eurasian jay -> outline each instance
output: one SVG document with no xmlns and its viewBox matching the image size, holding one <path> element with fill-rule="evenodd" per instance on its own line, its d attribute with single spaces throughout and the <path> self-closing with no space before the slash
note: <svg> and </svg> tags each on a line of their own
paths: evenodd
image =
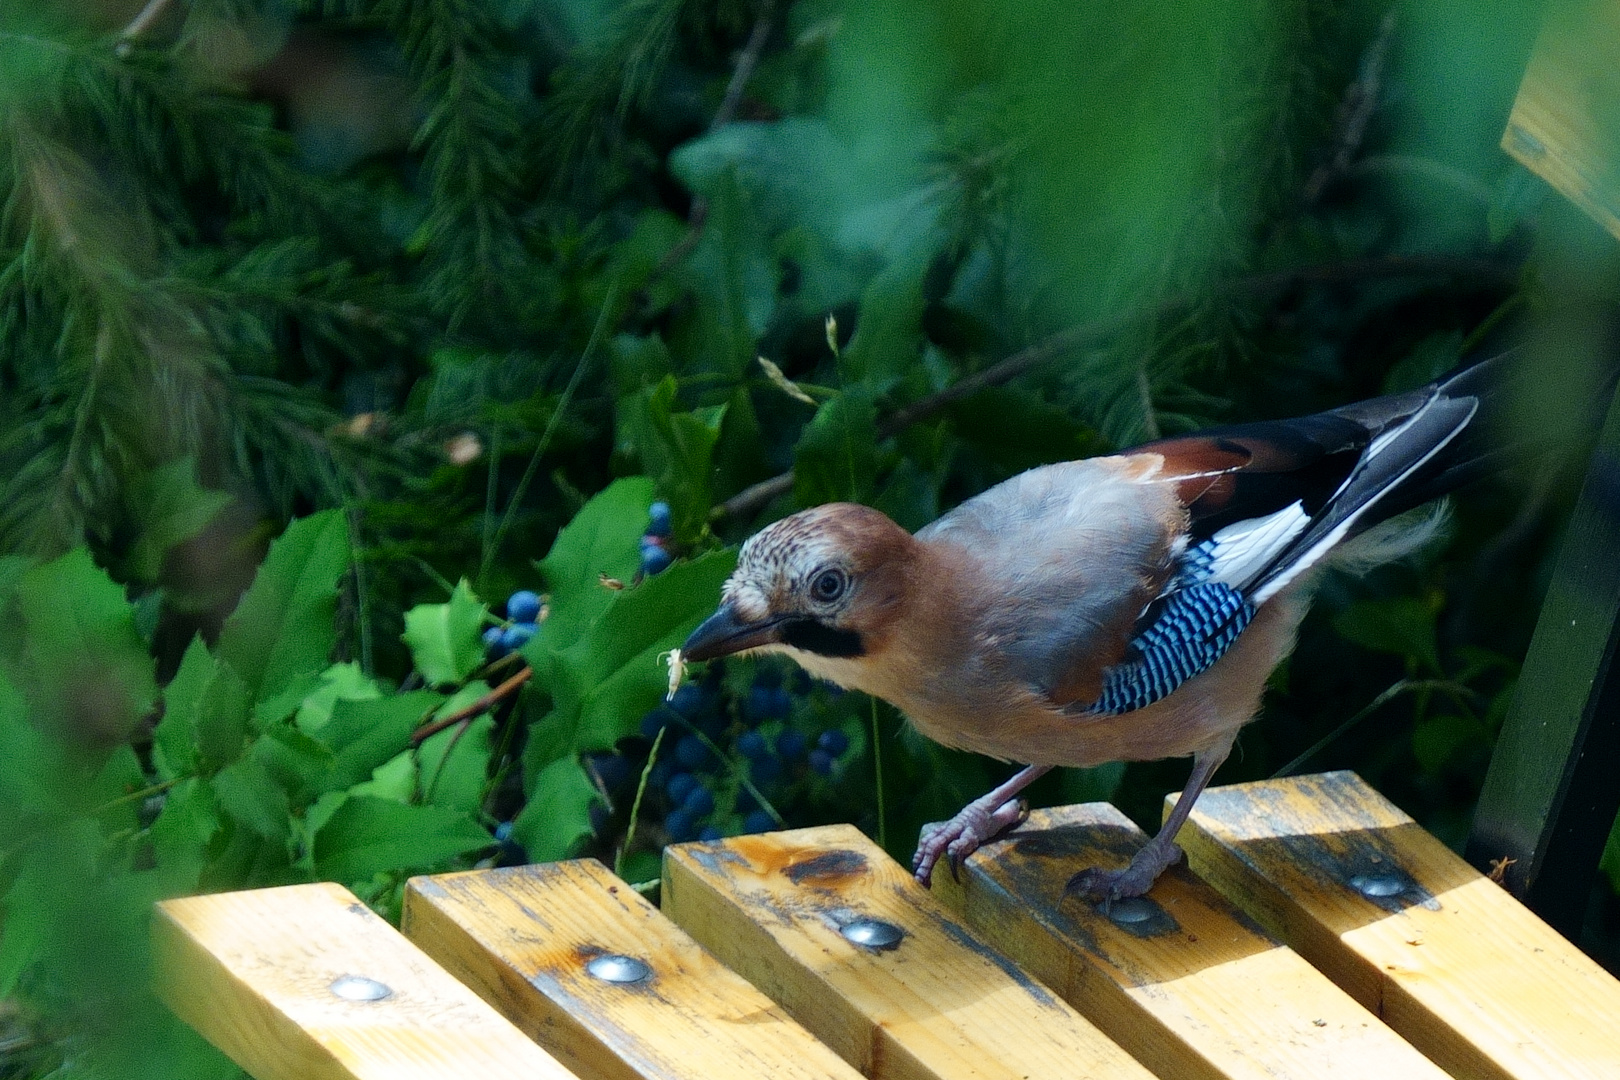
<svg viewBox="0 0 1620 1080">
<path fill-rule="evenodd" d="M 819 506 L 779 520 L 746 541 L 717 611 L 685 641 L 683 656 L 696 662 L 744 652 L 784 652 L 814 676 L 891 701 L 923 734 L 941 743 L 1028 766 L 947 822 L 925 828 L 912 864 L 925 885 L 942 854 L 956 867 L 982 843 L 1023 818 L 1022 789 L 1052 768 L 1191 755 L 1194 769 L 1165 824 L 1123 870 L 1089 869 L 1075 876 L 1069 889 L 1104 901 L 1140 895 L 1182 855 L 1173 838 L 1243 726 L 1256 715 L 1268 675 L 1291 649 L 1318 571 L 1342 544 L 1483 472 L 1499 451 L 1483 431 L 1482 393 L 1497 384 L 1504 355 L 1415 390 L 1292 420 L 1247 424 L 1153 442 L 1121 454 L 1036 467 L 970 499 L 912 535 L 876 510 L 846 502 Z M 1402 548 L 1363 537 L 1378 559 Z"/>
</svg>

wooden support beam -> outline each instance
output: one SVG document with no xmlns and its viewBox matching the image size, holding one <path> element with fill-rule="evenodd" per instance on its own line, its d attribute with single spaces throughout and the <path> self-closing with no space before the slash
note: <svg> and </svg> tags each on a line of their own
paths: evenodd
<svg viewBox="0 0 1620 1080">
<path fill-rule="evenodd" d="M 411 879 L 406 889 L 403 927 L 408 937 L 585 1080 L 702 1080 L 738 1076 L 793 1080 L 859 1080 L 859 1075 L 747 981 L 726 968 L 636 892 L 594 859 Z M 617 984 L 590 974 L 590 964 L 621 956 L 646 966 L 646 978 Z"/>
<path fill-rule="evenodd" d="M 1620 983 L 1497 885 L 1484 877 L 1352 773 L 1337 772 L 1210 789 L 1201 796 L 1179 838 L 1193 869 L 1453 1075 L 1471 1078 L 1595 1078 L 1620 1076 Z"/>
<path fill-rule="evenodd" d="M 158 904 L 153 923 L 157 991 L 174 1012 L 259 1080 L 567 1080 L 572 1074 L 339 885 L 323 883 L 167 900 Z"/>
<path fill-rule="evenodd" d="M 1179 1080 L 1312 1078 L 1444 1080 L 1445 1074 L 1293 951 L 1273 940 L 1185 868 L 1174 868 L 1159 879 L 1147 899 L 1118 902 L 1106 914 L 1091 904 L 1063 894 L 1068 877 L 1089 866 L 1123 866 L 1147 838 L 1128 818 L 1106 803 L 1034 811 L 1016 833 L 985 846 L 966 862 L 959 884 L 947 873 L 936 874 L 934 891 L 988 941 L 1040 978 L 1158 1075 Z"/>
<path fill-rule="evenodd" d="M 852 826 L 830 826 L 671 847 L 665 851 L 663 903 L 671 917 L 733 969 L 748 978 L 851 1064 L 874 1080 L 986 1077 L 1147 1078 L 1149 1073 L 1084 1018 L 950 916 L 910 875 Z M 884 925 L 899 931 L 897 942 L 858 945 L 863 929 L 880 936 Z"/>
</svg>

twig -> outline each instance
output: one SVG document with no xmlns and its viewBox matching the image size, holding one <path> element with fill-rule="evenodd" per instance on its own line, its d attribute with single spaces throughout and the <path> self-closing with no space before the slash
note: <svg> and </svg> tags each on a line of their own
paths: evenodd
<svg viewBox="0 0 1620 1080">
<path fill-rule="evenodd" d="M 1164 318 L 1207 298 L 1219 300 L 1273 294 L 1301 284 L 1429 275 L 1477 278 L 1510 287 L 1517 278 L 1512 266 L 1497 260 L 1439 255 L 1390 255 L 1263 273 L 1231 280 L 1206 293 L 1184 293 L 1143 309 L 1126 312 L 1064 329 L 938 392 L 899 409 L 877 426 L 879 438 L 887 438 L 969 396 L 989 387 L 1001 385 L 1064 353 L 1102 343 L 1137 322 Z M 791 470 L 752 485 L 713 509 L 711 521 L 743 516 L 793 488 L 794 475 Z"/>
<path fill-rule="evenodd" d="M 1336 134 L 1332 156 L 1314 171 L 1305 186 L 1302 196 L 1307 206 L 1316 203 L 1333 183 L 1347 174 L 1364 140 L 1366 130 L 1380 100 L 1383 69 L 1396 24 L 1396 13 L 1392 7 L 1381 22 L 1378 34 L 1364 53 L 1357 76 L 1346 89 L 1336 114 Z"/>
<path fill-rule="evenodd" d="M 474 702 L 418 729 L 411 736 L 412 745 L 418 745 L 433 735 L 456 724 L 485 712 L 516 691 L 532 677 L 533 669 L 527 666 Z"/>
<path fill-rule="evenodd" d="M 752 76 L 773 26 L 775 0 L 764 0 L 749 38 L 741 51 L 721 103 L 706 130 L 711 133 L 733 121 L 748 83 Z M 643 291 L 682 261 L 696 246 L 701 239 L 707 221 L 709 209 L 707 201 L 699 195 L 692 200 L 688 216 L 688 230 L 681 240 L 665 254 L 642 286 Z"/>
</svg>

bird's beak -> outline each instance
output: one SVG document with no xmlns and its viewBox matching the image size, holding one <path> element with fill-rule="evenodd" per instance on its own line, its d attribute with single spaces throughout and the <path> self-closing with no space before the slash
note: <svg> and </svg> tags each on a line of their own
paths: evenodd
<svg viewBox="0 0 1620 1080">
<path fill-rule="evenodd" d="M 711 660 L 782 641 L 783 618 L 768 618 L 753 622 L 743 621 L 731 605 L 722 605 L 717 612 L 704 621 L 687 639 L 681 650 L 684 659 L 695 661 Z"/>
</svg>

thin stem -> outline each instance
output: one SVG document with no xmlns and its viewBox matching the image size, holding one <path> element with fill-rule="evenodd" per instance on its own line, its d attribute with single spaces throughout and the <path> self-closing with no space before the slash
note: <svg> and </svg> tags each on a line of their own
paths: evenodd
<svg viewBox="0 0 1620 1080">
<path fill-rule="evenodd" d="M 645 792 L 663 740 L 668 728 L 660 727 L 655 737 L 641 775 L 633 801 L 625 838 L 615 860 L 614 873 L 618 876 L 623 877 L 624 862 L 633 841 Z"/>
<path fill-rule="evenodd" d="M 533 669 L 527 666 L 472 703 L 416 730 L 411 737 L 412 745 L 418 745 L 431 736 L 456 724 L 485 712 L 515 692 L 533 676 Z"/>
<path fill-rule="evenodd" d="M 1459 690 L 1465 690 L 1450 680 L 1438 679 L 1416 680 L 1402 678 L 1384 690 L 1368 704 L 1274 773 L 1272 779 L 1290 775 L 1303 764 L 1327 746 L 1351 730 L 1378 709 L 1403 693 L 1438 690 L 1446 691 L 1456 697 L 1460 697 Z"/>
<path fill-rule="evenodd" d="M 870 697 L 871 723 L 871 736 L 874 765 L 878 826 L 878 842 L 880 847 L 887 851 L 887 824 L 886 803 L 882 760 L 878 702 L 875 697 Z"/>
</svg>

